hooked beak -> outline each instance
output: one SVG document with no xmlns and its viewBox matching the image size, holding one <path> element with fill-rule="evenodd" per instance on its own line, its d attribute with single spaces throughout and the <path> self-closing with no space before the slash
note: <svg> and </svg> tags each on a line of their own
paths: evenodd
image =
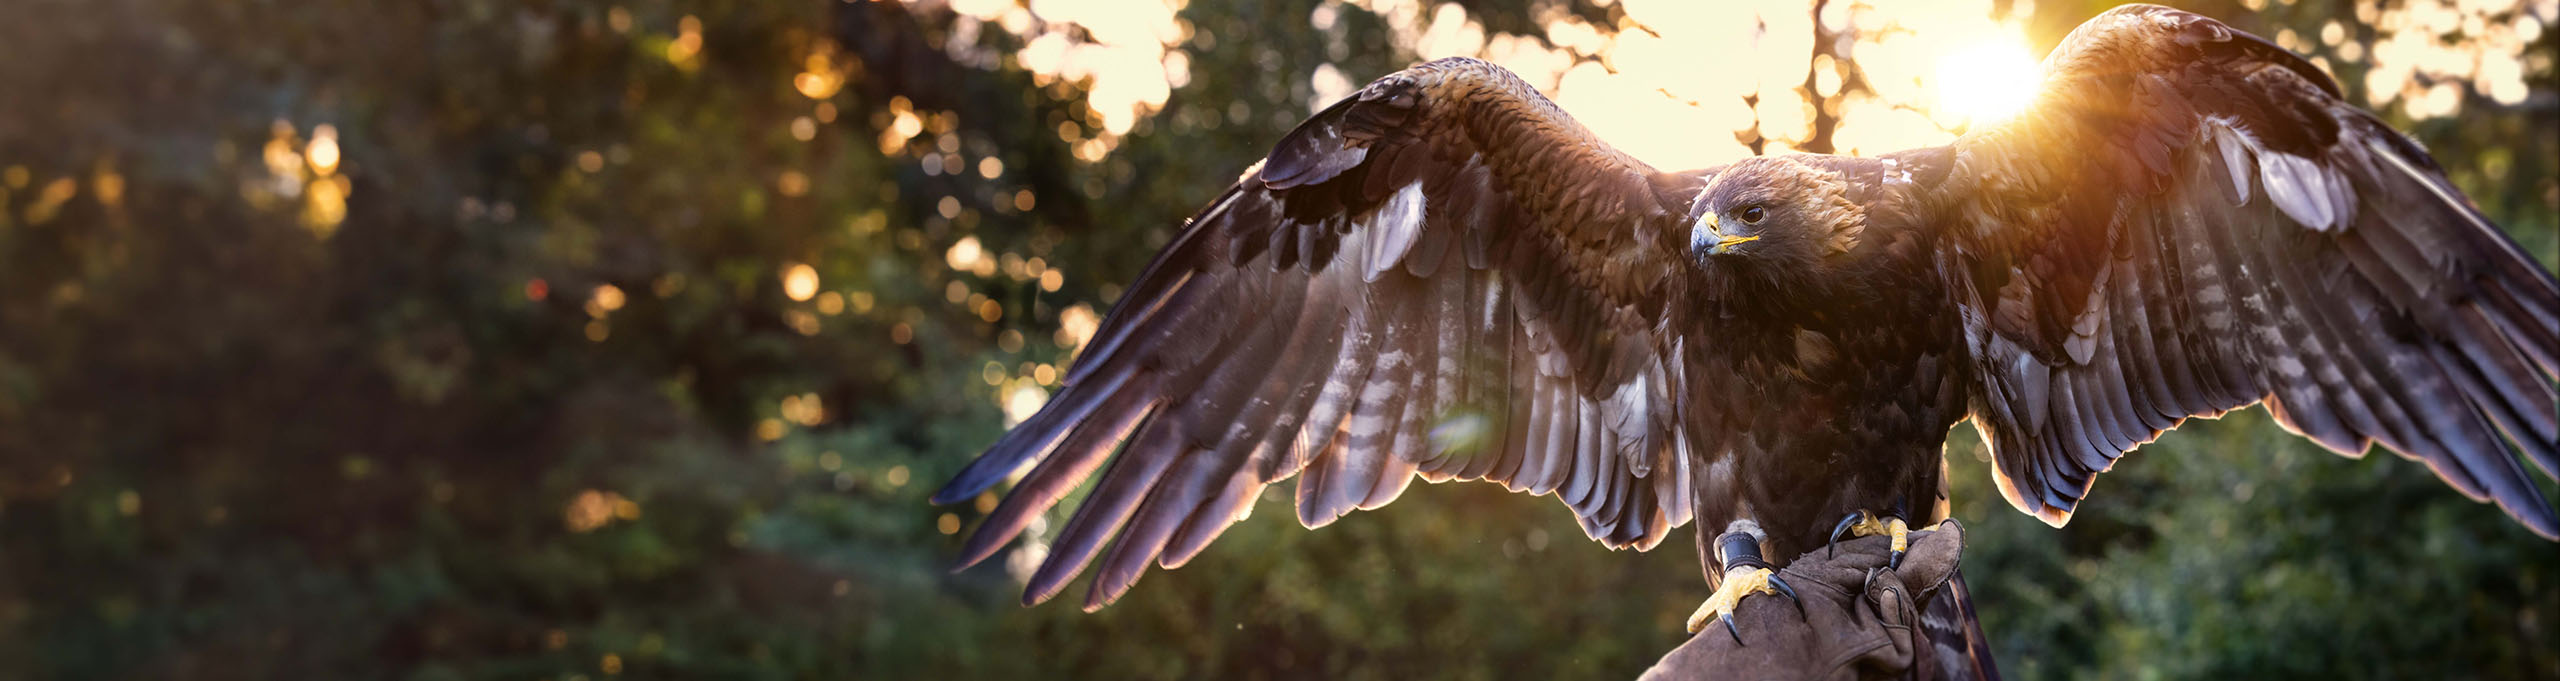
<svg viewBox="0 0 2560 681">
<path fill-rule="evenodd" d="M 1693 248 L 1706 255 L 1722 255 L 1737 252 L 1737 247 L 1741 244 L 1759 240 L 1760 236 L 1727 235 L 1720 230 L 1720 220 L 1717 214 L 1710 212 L 1700 218 L 1698 223 L 1699 233 L 1693 236 Z"/>
</svg>

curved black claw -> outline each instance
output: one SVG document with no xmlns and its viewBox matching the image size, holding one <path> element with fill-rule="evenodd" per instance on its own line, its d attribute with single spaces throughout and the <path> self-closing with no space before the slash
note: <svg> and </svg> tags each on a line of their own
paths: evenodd
<svg viewBox="0 0 2560 681">
<path fill-rule="evenodd" d="M 1900 520 L 1899 516 L 1876 516 L 1864 511 L 1848 514 L 1836 524 L 1826 544 L 1826 556 L 1836 556 L 1836 547 L 1843 537 L 1852 534 L 1863 536 L 1895 536 L 1896 546 L 1889 551 L 1887 567 L 1896 570 L 1907 552 L 1907 546 L 1903 545 L 1905 521 Z"/>
<path fill-rule="evenodd" d="M 1766 576 L 1766 583 L 1791 601 L 1801 615 L 1804 611 L 1804 606 L 1796 591 L 1775 572 L 1768 572 Z M 1719 615 L 1718 620 L 1726 629 L 1737 645 L 1747 646 L 1740 636 L 1733 613 L 1728 612 Z"/>
<path fill-rule="evenodd" d="M 1893 538 L 1887 564 L 1888 568 L 1897 570 L 1908 551 L 1908 536 L 1912 528 L 1906 518 L 1910 518 L 1910 507 L 1907 499 L 1900 499 L 1895 502 L 1893 514 L 1886 519 L 1879 519 L 1888 527 L 1888 535 Z"/>
<path fill-rule="evenodd" d="M 1861 521 L 1865 514 L 1860 512 L 1853 512 L 1841 519 L 1830 534 L 1826 546 L 1826 559 L 1836 557 L 1836 545 Z"/>
<path fill-rule="evenodd" d="M 1767 583 L 1793 602 L 1799 613 L 1803 613 L 1803 603 L 1793 588 L 1782 579 L 1778 573 L 1772 572 L 1767 577 Z"/>
</svg>

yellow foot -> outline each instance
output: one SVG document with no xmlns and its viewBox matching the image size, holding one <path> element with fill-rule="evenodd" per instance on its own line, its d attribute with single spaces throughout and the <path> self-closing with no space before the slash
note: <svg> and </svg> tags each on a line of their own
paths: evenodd
<svg viewBox="0 0 2560 681">
<path fill-rule="evenodd" d="M 1782 595 L 1795 599 L 1792 589 L 1770 569 L 1754 565 L 1741 565 L 1724 572 L 1720 587 L 1687 619 L 1687 632 L 1694 634 L 1704 630 L 1710 623 L 1721 619 L 1739 643 L 1740 637 L 1730 617 L 1744 598 L 1757 594 Z"/>
<path fill-rule="evenodd" d="M 1830 539 L 1834 545 L 1846 534 L 1860 537 L 1875 536 L 1890 536 L 1889 567 L 1897 568 L 1908 547 L 1908 526 L 1902 518 L 1890 516 L 1879 517 L 1865 510 L 1844 518 L 1835 528 Z"/>
</svg>

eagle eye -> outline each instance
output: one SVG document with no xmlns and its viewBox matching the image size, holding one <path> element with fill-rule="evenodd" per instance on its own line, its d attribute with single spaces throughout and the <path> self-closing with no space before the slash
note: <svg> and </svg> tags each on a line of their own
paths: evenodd
<svg viewBox="0 0 2560 681">
<path fill-rule="evenodd" d="M 1737 215 L 1744 222 L 1748 224 L 1756 224 L 1762 221 L 1765 217 L 1765 211 L 1762 207 L 1755 205 L 1743 208 Z"/>
</svg>

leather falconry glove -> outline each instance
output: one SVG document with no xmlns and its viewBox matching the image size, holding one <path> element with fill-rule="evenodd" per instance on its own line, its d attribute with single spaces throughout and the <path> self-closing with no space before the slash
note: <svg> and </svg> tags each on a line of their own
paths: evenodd
<svg viewBox="0 0 2560 681">
<path fill-rule="evenodd" d="M 1941 617 L 1961 610 L 1933 601 L 1952 601 L 1964 533 L 1960 525 L 1949 522 L 1911 534 L 1909 551 L 1898 568 L 1888 568 L 1890 548 L 1887 537 L 1862 537 L 1801 555 L 1779 572 L 1801 599 L 1767 598 L 1745 600 L 1735 614 L 1743 640 L 1739 643 L 1721 627 L 1710 627 L 1662 658 L 1640 678 L 1644 681 L 1684 681 L 1695 679 L 1842 681 L 1873 679 L 1979 678 L 1970 659 L 1964 649 L 1933 645 L 1931 631 L 1923 624 L 1923 613 Z"/>
</svg>

